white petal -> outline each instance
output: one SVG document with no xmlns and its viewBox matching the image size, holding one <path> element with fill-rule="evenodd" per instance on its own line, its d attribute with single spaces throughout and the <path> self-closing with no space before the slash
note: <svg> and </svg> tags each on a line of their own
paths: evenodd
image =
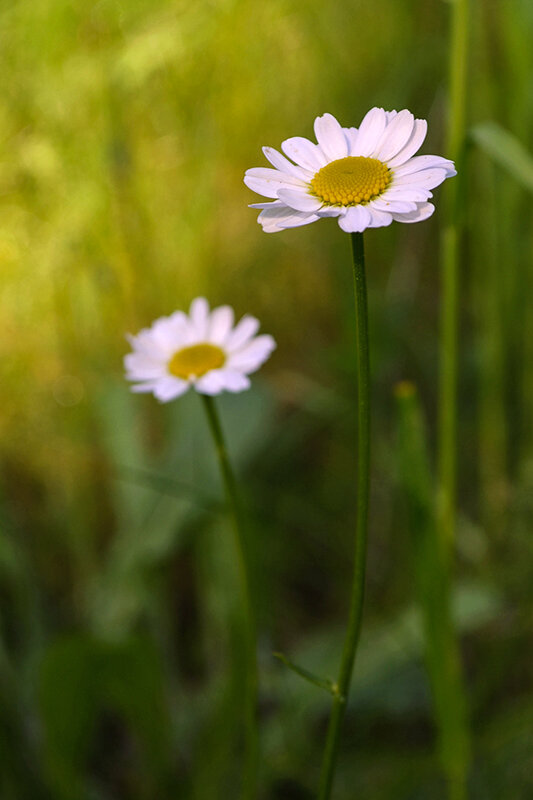
<svg viewBox="0 0 533 800">
<path fill-rule="evenodd" d="M 244 345 L 250 338 L 254 336 L 259 328 L 260 323 L 256 318 L 250 315 L 245 315 L 235 327 L 227 339 L 225 349 L 230 354 Z"/>
<path fill-rule="evenodd" d="M 387 124 L 392 121 L 392 120 L 399 113 L 395 110 L 391 110 L 393 111 L 385 111 Z"/>
<path fill-rule="evenodd" d="M 313 172 L 313 174 L 326 164 L 327 160 L 319 146 L 314 144 L 304 137 L 293 137 L 284 141 L 281 146 L 284 153 L 299 165 Z"/>
<path fill-rule="evenodd" d="M 343 128 L 344 133 L 348 144 L 348 155 L 353 155 L 353 150 L 357 139 L 358 129 L 355 127 L 348 128 Z"/>
<path fill-rule="evenodd" d="M 263 209 L 270 208 L 274 206 L 281 207 L 286 207 L 285 204 L 278 200 L 267 202 L 248 204 L 249 208 L 259 209 Z"/>
<path fill-rule="evenodd" d="M 240 372 L 226 368 L 217 370 L 213 370 L 206 374 L 196 381 L 194 385 L 196 390 L 202 394 L 215 395 L 219 394 L 223 391 L 238 392 L 248 389 L 251 384 L 249 378 Z"/>
<path fill-rule="evenodd" d="M 148 332 L 148 329 L 142 329 L 137 335 L 133 335 L 129 333 L 125 334 L 125 338 L 134 349 L 138 343 L 142 345 L 143 340 Z"/>
<path fill-rule="evenodd" d="M 421 156 L 416 156 L 411 158 L 406 162 L 400 166 L 394 168 L 394 176 L 401 176 L 428 169 L 435 168 L 444 169 L 447 173 L 447 177 L 451 177 L 457 174 L 453 162 L 440 156 L 426 155 Z"/>
<path fill-rule="evenodd" d="M 181 311 L 177 311 L 172 314 L 168 317 L 173 332 L 176 337 L 182 335 L 182 333 L 186 332 L 190 324 L 190 321 L 188 316 L 185 312 Z"/>
<path fill-rule="evenodd" d="M 133 352 L 124 356 L 124 365 L 127 372 L 127 378 L 130 380 L 147 380 L 155 379 L 162 376 L 166 373 L 166 361 L 164 360 L 151 358 L 143 353 Z"/>
<path fill-rule="evenodd" d="M 189 312 L 189 317 L 194 333 L 196 341 L 201 341 L 207 339 L 210 318 L 209 305 L 206 299 L 202 297 L 199 297 L 192 301 Z"/>
<path fill-rule="evenodd" d="M 297 211 L 284 205 L 273 205 L 263 210 L 259 215 L 258 221 L 262 226 L 264 231 L 268 233 L 278 232 L 288 227 L 296 227 L 316 221 L 319 217 L 315 214 Z"/>
<path fill-rule="evenodd" d="M 419 172 L 401 176 L 395 176 L 390 188 L 397 187 L 413 187 L 431 189 L 436 187 L 442 183 L 447 177 L 447 172 L 442 169 L 426 169 Z"/>
<path fill-rule="evenodd" d="M 189 386 L 188 382 L 172 376 L 168 376 L 168 377 L 157 382 L 153 389 L 154 396 L 162 402 L 167 402 L 184 394 L 188 390 Z"/>
<path fill-rule="evenodd" d="M 375 150 L 376 146 L 386 127 L 386 115 L 384 109 L 375 107 L 368 112 L 361 123 L 355 142 L 355 144 L 352 148 L 351 155 L 356 156 L 370 156 Z"/>
<path fill-rule="evenodd" d="M 270 147 L 263 147 L 263 152 L 266 157 L 275 168 L 281 172 L 291 175 L 303 181 L 307 181 L 313 176 L 313 171 L 311 171 L 295 165 L 276 150 Z"/>
<path fill-rule="evenodd" d="M 248 344 L 234 353 L 228 358 L 227 365 L 229 369 L 240 370 L 246 373 L 251 373 L 258 369 L 268 358 L 277 345 L 271 335 L 262 335 L 255 338 Z"/>
<path fill-rule="evenodd" d="M 341 126 L 333 115 L 327 113 L 322 116 L 316 117 L 314 125 L 314 129 L 317 141 L 326 157 L 330 160 L 342 159 L 348 155 L 348 148 L 347 141 Z"/>
<path fill-rule="evenodd" d="M 212 370 L 194 382 L 194 388 L 200 393 L 208 395 L 215 395 L 221 393 L 225 388 L 225 378 L 223 369 Z"/>
<path fill-rule="evenodd" d="M 251 385 L 250 379 L 244 374 L 242 372 L 225 367 L 221 372 L 221 379 L 223 382 L 223 388 L 228 391 L 233 392 L 240 392 L 249 389 Z"/>
<path fill-rule="evenodd" d="M 294 211 L 291 217 L 286 218 L 278 223 L 278 229 L 284 230 L 290 228 L 299 227 L 304 226 L 318 220 L 319 217 L 316 213 L 312 214 L 308 212 L 300 212 Z"/>
<path fill-rule="evenodd" d="M 392 187 L 382 194 L 379 199 L 384 200 L 391 200 L 403 202 L 416 202 L 414 203 L 424 202 L 432 196 L 431 191 L 415 186 L 399 186 L 397 187 Z"/>
<path fill-rule="evenodd" d="M 234 314 L 233 310 L 230 306 L 226 305 L 214 309 L 211 315 L 208 337 L 208 341 L 217 344 L 223 344 L 230 332 L 234 321 Z"/>
<path fill-rule="evenodd" d="M 347 232 L 361 232 L 371 225 L 371 216 L 369 210 L 364 206 L 358 205 L 349 208 L 344 216 L 339 219 L 339 225 L 341 229 Z"/>
<path fill-rule="evenodd" d="M 412 202 L 389 199 L 385 196 L 372 200 L 371 204 L 372 208 L 381 211 L 389 213 L 405 213 L 416 210 L 417 206 L 416 201 L 410 201 Z"/>
<path fill-rule="evenodd" d="M 334 217 L 343 216 L 346 212 L 346 208 L 339 206 L 323 206 L 317 213 L 320 218 L 324 217 Z"/>
<path fill-rule="evenodd" d="M 322 207 L 323 203 L 324 202 L 306 192 L 301 192 L 297 190 L 283 189 L 278 192 L 278 196 L 281 201 L 291 208 L 299 211 L 308 212 L 316 211 Z"/>
<path fill-rule="evenodd" d="M 130 390 L 135 393 L 146 393 L 153 392 L 159 382 L 155 380 L 153 381 L 147 381 L 143 383 L 135 384 L 130 387 Z"/>
<path fill-rule="evenodd" d="M 158 342 L 154 338 L 152 330 L 146 329 L 142 329 L 136 336 L 128 335 L 126 337 L 135 351 L 145 355 L 148 357 L 157 357 L 164 359 L 166 355 L 168 348 L 162 348 Z"/>
<path fill-rule="evenodd" d="M 368 204 L 367 208 L 371 216 L 371 221 L 369 227 L 374 228 L 382 227 L 387 226 L 391 224 L 393 220 L 392 214 L 373 208 L 372 204 Z"/>
<path fill-rule="evenodd" d="M 435 209 L 434 205 L 427 203 L 419 203 L 416 211 L 410 212 L 406 214 L 392 214 L 395 221 L 406 223 L 413 223 L 423 221 L 432 215 Z"/>
<path fill-rule="evenodd" d="M 210 308 L 207 299 L 203 297 L 196 297 L 191 303 L 189 311 L 189 316 L 195 324 L 200 321 L 204 321 L 209 316 Z"/>
<path fill-rule="evenodd" d="M 422 145 L 427 133 L 427 121 L 416 119 L 415 121 L 413 130 L 410 138 L 404 147 L 392 158 L 387 162 L 389 167 L 394 167 L 402 165 L 416 153 Z"/>
<path fill-rule="evenodd" d="M 376 147 L 374 153 L 375 157 L 384 162 L 387 162 L 402 150 L 410 139 L 413 131 L 415 120 L 413 114 L 406 109 L 401 111 L 390 121 Z"/>
<path fill-rule="evenodd" d="M 303 181 L 291 175 L 273 169 L 265 168 L 253 168 L 246 171 L 244 179 L 244 183 L 253 191 L 267 197 L 276 198 L 279 189 L 294 186 L 306 186 Z"/>
<path fill-rule="evenodd" d="M 190 330 L 191 326 L 188 317 L 184 314 L 179 314 L 166 317 L 160 318 L 154 322 L 150 331 L 150 337 L 153 349 L 152 352 L 159 350 L 162 356 L 166 357 L 173 352 L 180 346 L 188 343 Z"/>
</svg>

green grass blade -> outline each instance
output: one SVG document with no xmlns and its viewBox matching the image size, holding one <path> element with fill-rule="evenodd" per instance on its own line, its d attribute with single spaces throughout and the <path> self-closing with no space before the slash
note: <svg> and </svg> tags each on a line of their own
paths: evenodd
<svg viewBox="0 0 533 800">
<path fill-rule="evenodd" d="M 434 508 L 432 475 L 427 452 L 426 435 L 415 387 L 404 381 L 396 389 L 399 437 L 399 482 L 405 496 L 408 526 L 410 531 L 415 582 L 423 620 L 426 662 L 432 689 L 436 722 L 439 734 L 440 759 L 448 779 L 450 800 L 459 800 L 466 797 L 466 784 L 469 760 L 469 735 L 459 653 L 455 636 L 451 610 L 450 559 L 448 549 L 438 535 Z"/>
<path fill-rule="evenodd" d="M 470 130 L 470 138 L 481 150 L 517 180 L 528 191 L 533 192 L 533 156 L 515 136 L 497 123 L 488 121 L 475 126 Z"/>
</svg>

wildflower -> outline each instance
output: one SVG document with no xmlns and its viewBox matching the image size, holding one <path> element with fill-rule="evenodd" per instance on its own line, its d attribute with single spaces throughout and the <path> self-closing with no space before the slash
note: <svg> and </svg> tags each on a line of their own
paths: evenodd
<svg viewBox="0 0 533 800">
<path fill-rule="evenodd" d="M 293 137 L 284 141 L 281 146 L 285 156 L 271 147 L 264 147 L 263 152 L 274 168 L 255 168 L 247 170 L 244 181 L 250 189 L 268 198 L 273 198 L 273 202 L 251 204 L 252 208 L 261 208 L 258 220 L 265 232 L 277 232 L 287 228 L 305 225 L 324 217 L 337 217 L 339 225 L 346 232 L 363 232 L 366 228 L 387 226 L 393 221 L 408 223 L 419 222 L 431 216 L 435 207 L 427 201 L 432 197 L 431 190 L 456 173 L 452 161 L 433 155 L 414 156 L 424 141 L 427 130 L 427 121 L 417 119 L 406 109 L 399 112 L 373 108 L 365 116 L 359 128 L 345 128 L 329 113 L 315 119 L 314 129 L 318 145 L 302 137 Z"/>
<path fill-rule="evenodd" d="M 127 379 L 136 382 L 132 387 L 133 392 L 151 392 L 162 402 L 167 402 L 183 394 L 192 386 L 198 392 L 205 395 L 216 395 L 224 391 L 239 392 L 250 388 L 249 374 L 255 372 L 268 358 L 276 345 L 271 335 L 255 335 L 259 327 L 259 320 L 246 314 L 234 327 L 234 312 L 230 306 L 221 306 L 210 311 L 206 298 L 198 297 L 191 304 L 189 314 L 179 311 L 168 317 L 159 318 L 148 328 L 142 330 L 135 336 L 127 336 L 134 350 L 124 357 Z"/>
</svg>

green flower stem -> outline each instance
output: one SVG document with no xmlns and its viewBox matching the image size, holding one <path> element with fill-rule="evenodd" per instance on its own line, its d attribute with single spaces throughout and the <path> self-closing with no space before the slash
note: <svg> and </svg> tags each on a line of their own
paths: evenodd
<svg viewBox="0 0 533 800">
<path fill-rule="evenodd" d="M 353 580 L 349 616 L 338 680 L 333 693 L 333 702 L 327 736 L 318 796 L 319 800 L 328 800 L 331 794 L 340 740 L 340 731 L 346 708 L 354 662 L 360 633 L 364 598 L 366 561 L 369 490 L 370 424 L 370 376 L 367 298 L 363 235 L 359 233 L 351 234 L 353 261 L 358 361 L 358 457 L 357 514 Z"/>
<path fill-rule="evenodd" d="M 447 135 L 447 155 L 456 162 L 458 174 L 446 187 L 445 226 L 442 241 L 442 298 L 441 323 L 439 420 L 438 442 L 439 450 L 439 534 L 449 550 L 453 546 L 456 522 L 456 458 L 457 412 L 458 338 L 458 290 L 461 202 L 463 178 L 462 166 L 465 144 L 465 131 L 468 38 L 469 22 L 469 0 L 454 0 L 452 13 L 449 76 L 449 123 Z"/>
<path fill-rule="evenodd" d="M 255 800 L 257 787 L 258 745 L 257 697 L 258 693 L 257 652 L 257 635 L 244 536 L 245 529 L 243 512 L 240 500 L 235 477 L 228 458 L 227 450 L 221 425 L 214 399 L 209 396 L 202 395 L 207 418 L 215 446 L 227 499 L 228 505 L 232 512 L 239 577 L 241 586 L 244 635 L 245 668 L 244 703 L 245 747 L 242 792 L 243 800 Z"/>
</svg>

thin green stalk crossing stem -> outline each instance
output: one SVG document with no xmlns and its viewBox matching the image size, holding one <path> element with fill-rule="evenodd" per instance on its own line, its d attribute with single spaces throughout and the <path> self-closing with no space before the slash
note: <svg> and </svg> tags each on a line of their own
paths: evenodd
<svg viewBox="0 0 533 800">
<path fill-rule="evenodd" d="M 469 0 L 453 0 L 452 9 L 449 75 L 449 100 L 447 142 L 447 154 L 456 164 L 459 175 L 446 186 L 445 224 L 442 241 L 442 298 L 441 321 L 439 422 L 438 440 L 439 496 L 439 534 L 448 551 L 453 545 L 456 521 L 456 460 L 457 414 L 458 338 L 458 314 L 460 223 L 461 210 L 460 205 L 463 181 L 462 161 L 464 157 L 467 74 L 468 35 L 469 27 Z"/>
<path fill-rule="evenodd" d="M 207 418 L 215 446 L 227 499 L 228 505 L 232 512 L 239 577 L 241 586 L 244 637 L 245 662 L 244 708 L 245 745 L 242 793 L 243 800 L 255 800 L 257 789 L 258 754 L 259 750 L 257 708 L 258 684 L 257 655 L 257 634 L 244 536 L 244 517 L 236 481 L 228 456 L 222 428 L 214 399 L 208 396 L 202 395 Z"/>
<path fill-rule="evenodd" d="M 358 382 L 358 453 L 357 512 L 353 577 L 349 616 L 338 680 L 334 688 L 333 701 L 324 755 L 318 796 L 319 800 L 328 800 L 331 794 L 340 740 L 341 727 L 346 708 L 354 662 L 360 633 L 364 599 L 367 539 L 367 529 L 369 494 L 370 420 L 370 375 L 367 298 L 363 233 L 351 233 L 355 298 Z"/>
</svg>

